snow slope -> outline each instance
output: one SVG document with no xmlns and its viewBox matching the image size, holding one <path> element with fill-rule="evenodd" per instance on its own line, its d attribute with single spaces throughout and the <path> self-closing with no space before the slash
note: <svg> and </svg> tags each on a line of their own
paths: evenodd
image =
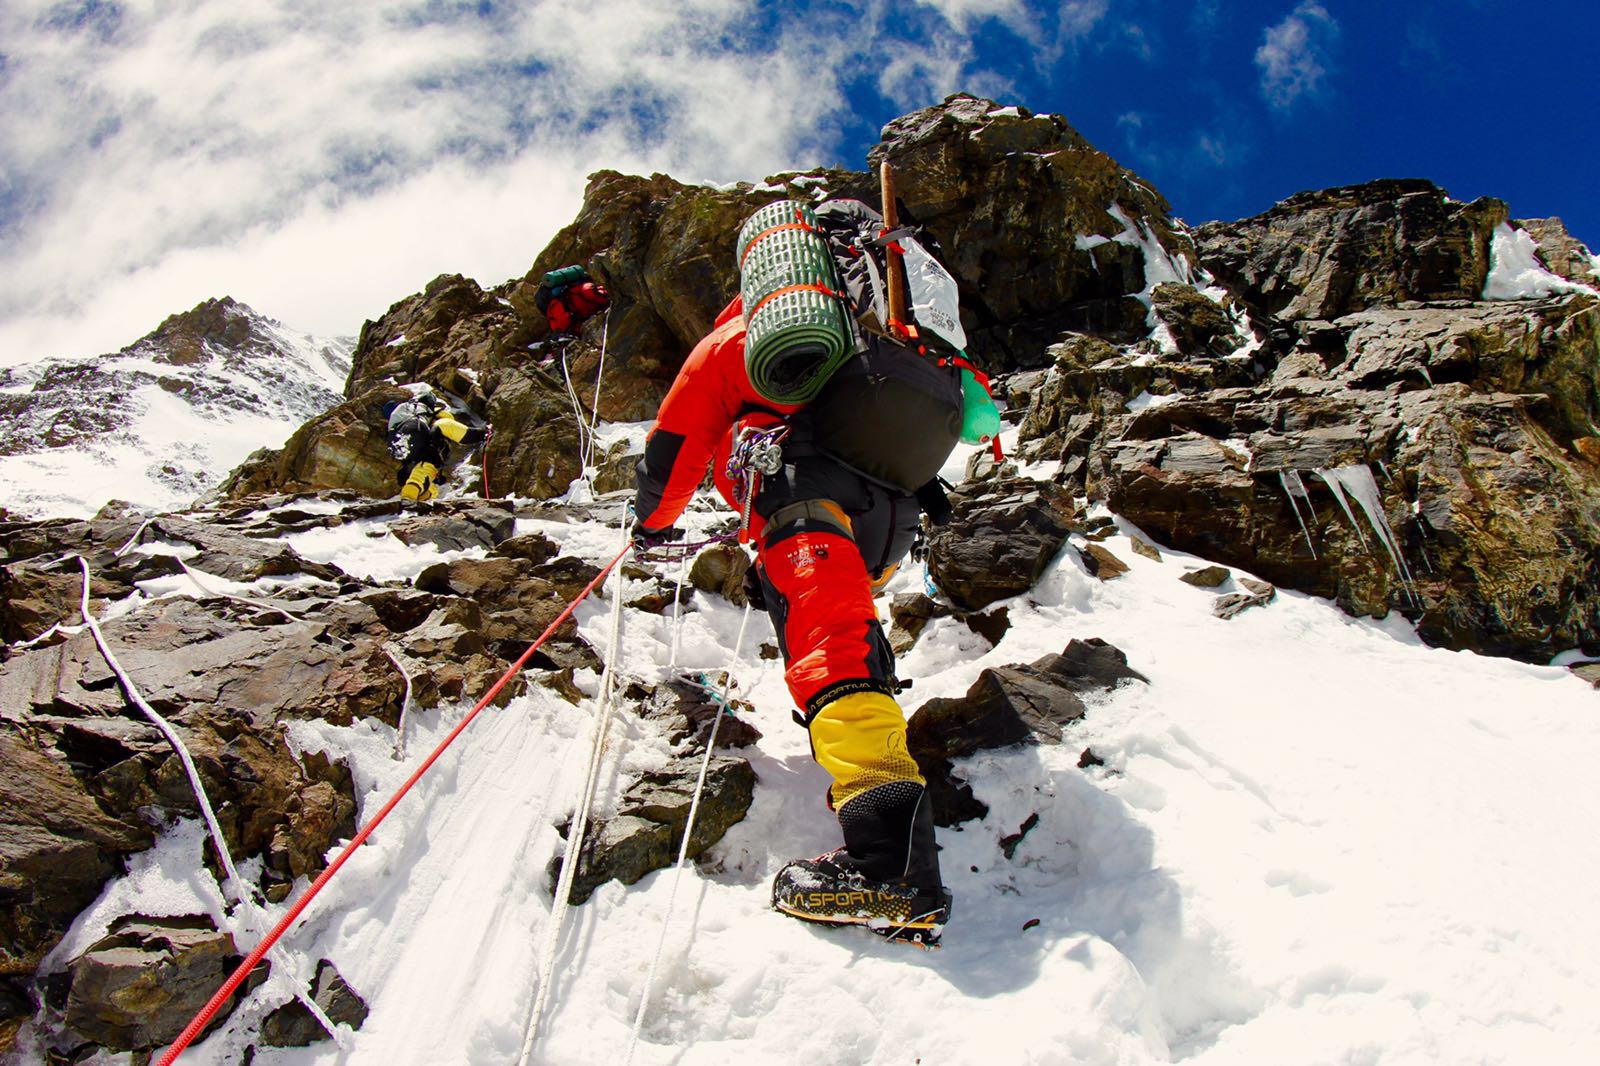
<svg viewBox="0 0 1600 1066">
<path fill-rule="evenodd" d="M 1177 580 L 1200 560 L 1170 551 L 1158 562 L 1133 555 L 1121 535 L 1108 542 L 1132 572 L 1102 583 L 1064 551 L 1035 590 L 1011 603 L 1012 629 L 995 649 L 953 620 L 934 621 L 900 666 L 917 683 L 907 704 L 962 693 L 983 667 L 1037 659 L 1076 638 L 1103 637 L 1150 679 L 1102 698 L 1064 744 L 977 755 L 960 767 L 992 814 L 939 837 L 956 908 L 938 953 L 887 944 L 862 931 L 814 929 L 768 909 L 770 878 L 787 859 L 819 853 L 838 842 L 803 731 L 792 725 L 779 664 L 758 658 L 771 627 L 757 614 L 735 669 L 765 739 L 747 751 L 760 778 L 751 814 L 685 876 L 669 914 L 673 873 L 660 872 L 629 888 L 612 882 L 570 913 L 533 1062 L 548 1064 L 909 1063 L 1576 1063 L 1600 1061 L 1599 915 L 1592 904 L 1600 863 L 1593 767 L 1600 762 L 1600 695 L 1564 670 L 1425 648 L 1403 621 L 1352 620 L 1328 602 L 1289 593 L 1226 622 L 1211 616 L 1212 594 Z M 363 1029 L 310 1049 L 259 1049 L 255 1065 L 515 1063 L 553 918 L 545 870 L 581 786 L 596 712 L 537 687 L 505 708 L 487 710 L 331 883 L 283 943 L 307 963 L 329 957 L 373 1008 Z M 200 833 L 181 825 L 83 916 L 47 966 L 72 958 L 121 913 L 217 913 L 217 890 L 199 870 Z M 296 726 L 295 742 L 351 758 L 364 816 L 373 812 L 466 711 L 463 707 L 414 715 L 402 762 L 393 729 L 371 723 Z M 726 665 L 742 611 L 697 593 L 672 667 L 673 618 L 626 610 L 622 670 L 644 680 Z M 365 521 L 296 541 L 309 556 L 414 574 L 417 565 Z M 608 743 L 600 808 L 636 773 L 663 764 L 669 749 L 654 727 L 622 713 Z M 236 1063 L 263 1013 L 290 995 L 277 977 L 182 1062 Z M 600 564 L 619 548 L 617 530 L 598 523 L 522 522 Z M 604 646 L 609 600 L 592 600 L 578 612 L 584 635 Z M 630 1031 L 661 936 L 662 958 L 637 1046 Z M 1035 813 L 1040 819 L 1007 859 L 999 845 Z M 921 586 L 920 570 L 899 575 L 890 593 Z M 716 516 L 708 503 L 688 520 L 692 533 Z M 1105 765 L 1078 769 L 1086 747 Z"/>
</svg>

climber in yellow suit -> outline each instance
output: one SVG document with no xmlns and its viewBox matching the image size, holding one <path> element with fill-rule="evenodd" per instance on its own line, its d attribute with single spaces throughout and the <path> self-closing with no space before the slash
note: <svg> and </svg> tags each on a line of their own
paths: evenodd
<svg viewBox="0 0 1600 1066">
<path fill-rule="evenodd" d="M 411 501 L 430 501 L 438 495 L 437 482 L 441 466 L 447 462 L 450 442 L 471 445 L 485 440 L 491 431 L 487 428 L 470 427 L 457 420 L 451 410 L 430 391 L 424 391 L 408 401 L 386 406 L 388 442 L 391 454 L 401 463 L 397 476 L 401 498 Z"/>
</svg>

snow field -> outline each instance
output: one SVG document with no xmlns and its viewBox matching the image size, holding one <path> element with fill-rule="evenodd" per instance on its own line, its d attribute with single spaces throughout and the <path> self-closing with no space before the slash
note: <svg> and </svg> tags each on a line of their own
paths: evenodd
<svg viewBox="0 0 1600 1066">
<path fill-rule="evenodd" d="M 834 847 L 838 836 L 804 732 L 792 724 L 780 664 L 758 657 L 771 625 L 754 615 L 734 674 L 765 738 L 744 753 L 760 778 L 751 813 L 684 877 L 670 916 L 671 870 L 626 887 L 610 882 L 569 914 L 534 1063 L 895 1063 L 1569 1063 L 1600 1055 L 1593 956 L 1600 930 L 1591 902 L 1600 860 L 1590 768 L 1600 755 L 1595 693 L 1563 670 L 1424 648 L 1403 621 L 1352 620 L 1328 603 L 1288 592 L 1227 622 L 1211 616 L 1212 594 L 1176 580 L 1203 560 L 1169 551 L 1160 563 L 1133 555 L 1120 535 L 1106 543 L 1133 569 L 1109 583 L 1092 579 L 1066 550 L 1033 592 L 1009 602 L 1012 627 L 996 649 L 952 619 L 934 621 L 900 667 L 916 683 L 904 703 L 963 693 L 982 669 L 1059 652 L 1071 638 L 1109 640 L 1149 679 L 1096 699 L 1062 744 L 979 754 L 958 766 L 992 813 L 939 836 L 956 909 L 939 953 L 887 944 L 861 931 L 811 928 L 769 910 L 770 878 L 784 862 Z M 595 712 L 536 687 L 504 708 L 487 708 L 312 905 L 283 945 L 306 961 L 330 957 L 373 1010 L 347 1048 L 259 1049 L 261 1066 L 346 1063 L 499 1063 L 516 1061 L 552 916 L 546 869 L 582 784 Z M 216 887 L 198 870 L 199 830 L 182 823 L 77 924 L 55 960 L 83 949 L 117 913 L 217 913 Z M 684 612 L 674 669 L 672 615 L 626 610 L 622 671 L 643 681 L 726 666 L 743 612 L 698 592 Z M 343 755 L 353 766 L 364 821 L 466 712 L 459 706 L 412 714 L 406 761 L 394 759 L 395 731 L 374 723 L 296 725 L 294 743 Z M 378 523 L 359 522 L 295 540 L 313 558 L 364 559 L 372 577 L 412 575 L 437 556 L 387 544 Z M 665 739 L 622 707 L 612 726 L 595 813 L 608 814 L 627 780 L 668 760 Z M 262 1013 L 289 998 L 281 983 L 270 987 L 182 1061 L 234 1063 Z M 522 519 L 573 553 L 602 564 L 619 548 L 615 523 Z M 584 636 L 603 647 L 615 582 L 576 613 Z M 666 942 L 637 1048 L 630 1031 L 664 926 Z M 698 503 L 683 524 L 698 538 L 726 516 Z M 1037 813 L 1038 821 L 1006 858 L 999 844 Z M 907 567 L 889 593 L 922 587 L 921 568 Z M 1085 747 L 1106 765 L 1079 770 Z"/>
</svg>

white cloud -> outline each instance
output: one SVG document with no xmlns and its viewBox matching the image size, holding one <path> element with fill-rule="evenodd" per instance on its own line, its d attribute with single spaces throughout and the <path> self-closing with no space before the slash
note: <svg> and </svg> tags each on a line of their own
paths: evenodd
<svg viewBox="0 0 1600 1066">
<path fill-rule="evenodd" d="M 871 68 L 855 51 L 878 49 L 873 65 L 900 51 L 881 39 L 864 45 L 847 34 L 760 33 L 766 8 L 754 0 L 614 0 L 590 4 L 378 0 L 362 4 L 309 5 L 293 0 L 190 0 L 158 4 L 150 0 L 9 0 L 0 17 L 0 361 L 114 350 L 203 298 L 230 294 L 297 328 L 325 334 L 348 333 L 440 272 L 461 272 L 491 285 L 522 272 L 555 231 L 574 217 L 587 173 L 606 167 L 636 172 L 666 171 L 684 180 L 756 178 L 780 169 L 841 160 L 834 144 L 846 105 L 838 73 Z M 955 88 L 989 84 L 958 35 L 947 28 L 907 49 L 916 57 L 891 80 L 896 99 L 918 107 Z"/>
<path fill-rule="evenodd" d="M 1283 21 L 1265 30 L 1263 43 L 1256 51 L 1254 59 L 1261 72 L 1261 92 L 1271 106 L 1280 110 L 1287 110 L 1303 97 L 1317 94 L 1327 73 L 1326 57 L 1338 30 L 1338 24 L 1327 10 L 1314 0 L 1304 0 Z"/>
<path fill-rule="evenodd" d="M 1228 144 L 1219 136 L 1209 133 L 1201 133 L 1196 142 L 1196 146 L 1200 154 L 1214 165 L 1220 167 L 1226 166 L 1230 162 L 1231 153 Z"/>
<path fill-rule="evenodd" d="M 986 18 L 994 18 L 1014 28 L 1028 26 L 1034 20 L 1023 0 L 915 0 L 918 4 L 935 10 L 954 27 L 963 32 L 968 32 L 973 24 Z"/>
</svg>

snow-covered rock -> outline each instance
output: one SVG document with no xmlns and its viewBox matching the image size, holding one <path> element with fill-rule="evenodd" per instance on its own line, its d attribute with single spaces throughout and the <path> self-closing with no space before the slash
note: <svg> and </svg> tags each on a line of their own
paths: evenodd
<svg viewBox="0 0 1600 1066">
<path fill-rule="evenodd" d="M 111 499 L 131 500 L 151 509 L 180 508 L 217 484 L 254 449 L 281 444 L 302 422 L 339 402 L 349 368 L 350 341 L 322 339 L 295 332 L 227 297 L 170 317 L 155 331 L 120 351 L 91 358 L 51 359 L 0 369 L 0 417 L 7 429 L 0 441 L 0 497 L 13 515 L 87 517 Z"/>
</svg>

